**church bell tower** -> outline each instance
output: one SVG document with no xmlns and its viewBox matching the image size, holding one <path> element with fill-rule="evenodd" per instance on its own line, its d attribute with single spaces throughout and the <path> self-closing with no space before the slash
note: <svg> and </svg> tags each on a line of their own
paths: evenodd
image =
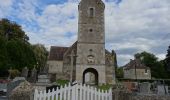
<svg viewBox="0 0 170 100">
<path fill-rule="evenodd" d="M 79 4 L 78 11 L 79 11 L 78 30 L 78 36 L 77 49 L 76 68 L 76 81 L 82 83 L 86 82 L 85 81 L 85 77 L 86 73 L 90 72 L 94 74 L 95 76 L 95 84 L 101 84 L 106 83 L 105 58 L 105 31 L 104 18 L 104 14 L 105 6 L 102 0 L 81 0 L 81 2 Z"/>
</svg>

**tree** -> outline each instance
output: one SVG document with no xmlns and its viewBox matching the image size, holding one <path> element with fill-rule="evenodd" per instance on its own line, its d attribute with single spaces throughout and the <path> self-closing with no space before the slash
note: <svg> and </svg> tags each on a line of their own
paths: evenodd
<svg viewBox="0 0 170 100">
<path fill-rule="evenodd" d="M 20 70 L 22 70 L 22 68 L 26 67 L 30 68 L 34 68 L 32 67 L 36 64 L 36 60 L 35 55 L 33 51 L 33 49 L 30 44 L 24 43 L 23 41 L 19 40 L 10 40 L 12 41 L 8 41 L 6 46 L 8 54 L 9 61 L 10 67 Z"/>
<path fill-rule="evenodd" d="M 44 46 L 45 45 L 39 44 L 35 44 L 34 46 L 33 44 L 33 49 L 37 63 L 38 68 L 43 68 L 45 65 L 47 60 L 48 52 Z"/>
<path fill-rule="evenodd" d="M 165 60 L 165 64 L 167 71 L 169 71 L 170 73 L 170 45 L 167 51 L 166 59 Z"/>
<path fill-rule="evenodd" d="M 7 19 L 3 19 L 1 20 L 0 21 L 0 76 L 7 76 L 8 72 L 9 69 L 11 68 L 22 71 L 21 70 L 21 69 L 27 66 L 29 68 L 33 68 L 33 67 L 36 63 L 35 53 L 34 53 L 32 45 L 28 42 L 29 38 L 22 29 L 22 27 L 16 23 L 11 21 Z"/>
<path fill-rule="evenodd" d="M 123 78 L 123 67 L 117 67 L 116 70 L 116 78 Z"/>
<path fill-rule="evenodd" d="M 154 54 L 146 52 L 143 52 L 135 54 L 135 57 L 141 59 L 142 62 L 148 67 L 150 67 L 151 71 L 151 73 L 152 77 L 157 78 L 167 78 L 167 74 L 164 66 L 164 62 L 162 61 L 158 61 L 158 59 Z"/>
<path fill-rule="evenodd" d="M 0 20 L 0 35 L 4 37 L 8 40 L 15 39 L 20 39 L 26 41 L 30 40 L 29 39 L 28 37 L 22 29 L 21 26 L 14 22 L 12 22 L 7 19 L 4 19 Z"/>
</svg>

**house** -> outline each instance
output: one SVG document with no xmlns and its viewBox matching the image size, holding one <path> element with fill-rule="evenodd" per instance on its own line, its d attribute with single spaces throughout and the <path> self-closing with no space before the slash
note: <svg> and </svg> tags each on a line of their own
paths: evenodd
<svg viewBox="0 0 170 100">
<path fill-rule="evenodd" d="M 124 77 L 126 79 L 151 79 L 151 72 L 150 68 L 146 66 L 142 63 L 140 59 L 133 59 L 135 60 L 130 60 L 130 62 L 123 67 Z"/>
</svg>

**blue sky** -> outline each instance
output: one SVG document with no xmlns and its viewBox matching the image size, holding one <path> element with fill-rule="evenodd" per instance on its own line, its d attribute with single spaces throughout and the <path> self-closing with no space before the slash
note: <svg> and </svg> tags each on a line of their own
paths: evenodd
<svg viewBox="0 0 170 100">
<path fill-rule="evenodd" d="M 106 47 L 109 51 L 113 49 L 116 51 L 118 59 L 118 64 L 123 65 L 127 63 L 131 59 L 133 59 L 133 54 L 140 52 L 145 51 L 153 53 L 160 59 L 164 59 L 169 44 L 170 46 L 170 0 L 104 0 L 106 6 L 105 13 L 105 23 L 106 43 Z M 53 45 L 60 46 L 69 46 L 74 43 L 77 39 L 78 21 L 78 12 L 77 8 L 80 0 L 0 0 L 0 18 L 7 18 L 18 23 L 18 24 L 22 25 L 23 29 L 30 38 L 30 42 L 33 44 L 39 43 L 44 44 L 48 48 Z"/>
</svg>

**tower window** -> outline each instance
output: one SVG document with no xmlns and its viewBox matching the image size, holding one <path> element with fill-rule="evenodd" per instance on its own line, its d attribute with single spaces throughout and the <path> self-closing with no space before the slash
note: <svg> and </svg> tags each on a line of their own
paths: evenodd
<svg viewBox="0 0 170 100">
<path fill-rule="evenodd" d="M 89 10 L 91 11 L 89 11 L 90 17 L 94 17 L 94 8 L 90 8 Z"/>
<path fill-rule="evenodd" d="M 90 32 L 93 32 L 93 29 L 89 29 Z"/>
</svg>

